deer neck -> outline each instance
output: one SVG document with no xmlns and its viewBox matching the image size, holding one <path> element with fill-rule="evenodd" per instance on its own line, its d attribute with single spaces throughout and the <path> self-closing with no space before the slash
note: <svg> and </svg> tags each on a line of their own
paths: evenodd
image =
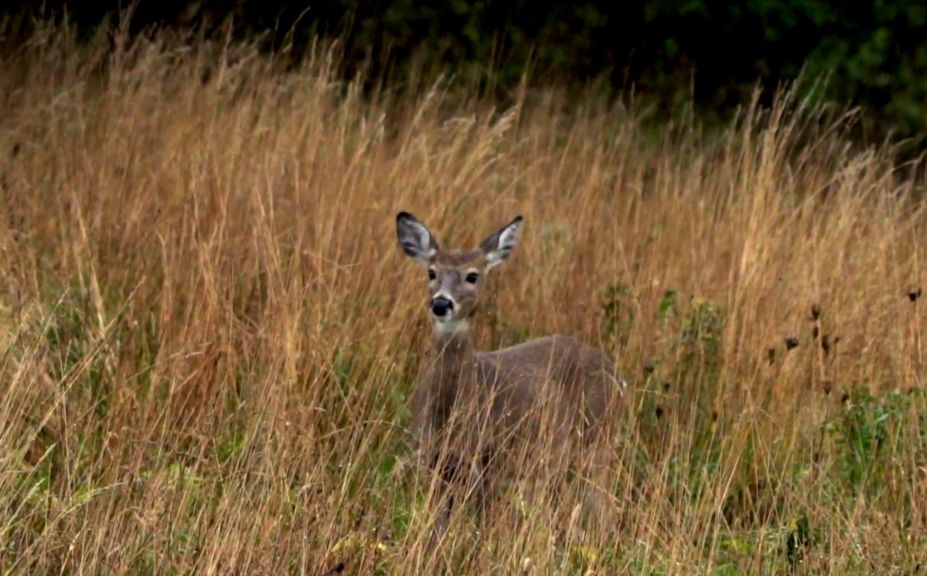
<svg viewBox="0 0 927 576">
<path fill-rule="evenodd" d="M 450 326 L 439 324 L 435 325 L 431 356 L 434 369 L 443 389 L 455 389 L 467 380 L 472 379 L 475 373 L 475 355 L 466 321 L 460 321 Z"/>
</svg>

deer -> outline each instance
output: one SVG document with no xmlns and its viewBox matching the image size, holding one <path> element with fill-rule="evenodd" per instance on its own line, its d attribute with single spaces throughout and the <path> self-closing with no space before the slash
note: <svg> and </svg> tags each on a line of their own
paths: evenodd
<svg viewBox="0 0 927 576">
<path fill-rule="evenodd" d="M 559 478 L 581 454 L 592 453 L 603 470 L 603 454 L 607 454 L 607 426 L 627 385 L 617 372 L 614 361 L 602 351 L 567 335 L 546 336 L 503 349 L 482 352 L 473 349 L 470 327 L 487 274 L 508 259 L 516 245 L 524 220 L 520 215 L 482 241 L 477 248 L 470 250 L 444 250 L 426 225 L 405 210 L 396 216 L 397 236 L 402 251 L 427 269 L 427 308 L 433 327 L 431 349 L 412 398 L 412 416 L 419 464 L 434 472 L 443 492 L 455 486 L 465 487 L 482 518 L 490 513 L 498 479 L 523 465 L 526 456 Z M 445 533 L 454 503 L 453 494 L 443 498 L 434 529 L 437 536 Z"/>
</svg>

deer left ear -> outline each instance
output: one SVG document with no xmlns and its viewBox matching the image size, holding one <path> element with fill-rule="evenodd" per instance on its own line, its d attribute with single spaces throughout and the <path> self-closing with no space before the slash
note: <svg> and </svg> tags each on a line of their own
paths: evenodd
<svg viewBox="0 0 927 576">
<path fill-rule="evenodd" d="M 480 248 L 486 256 L 487 262 L 487 270 L 493 268 L 506 260 L 517 243 L 519 232 L 523 222 L 522 216 L 518 216 L 507 225 L 491 235 L 480 244 Z"/>
<path fill-rule="evenodd" d="M 438 249 L 438 244 L 429 230 L 422 222 L 409 213 L 401 211 L 396 217 L 397 235 L 401 247 L 407 255 L 427 265 Z"/>
</svg>

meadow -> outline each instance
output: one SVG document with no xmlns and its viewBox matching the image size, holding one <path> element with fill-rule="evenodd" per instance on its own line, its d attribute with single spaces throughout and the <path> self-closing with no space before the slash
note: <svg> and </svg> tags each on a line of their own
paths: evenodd
<svg viewBox="0 0 927 576">
<path fill-rule="evenodd" d="M 925 182 L 921 164 L 898 165 L 892 145 L 860 146 L 846 137 L 855 115 L 784 91 L 771 106 L 747 105 L 722 129 L 707 130 L 691 117 L 662 122 L 632 102 L 578 96 L 530 77 L 503 102 L 452 76 L 429 83 L 414 75 L 381 83 L 343 79 L 335 47 L 319 45 L 303 63 L 240 43 L 160 31 L 132 38 L 118 32 L 83 43 L 65 26 L 41 24 L 25 45 L 0 59 L 0 572 L 6 574 L 918 574 L 927 571 L 927 415 L 924 354 Z M 478 526 L 470 513 L 458 512 L 440 546 L 431 541 L 435 484 L 412 458 L 409 400 L 430 343 L 424 275 L 397 247 L 394 217 L 400 209 L 419 215 L 450 246 L 472 246 L 517 214 L 526 217 L 521 242 L 506 265 L 492 272 L 474 328 L 483 350 L 561 331 L 601 347 L 616 359 L 631 389 L 610 443 L 614 462 L 608 478 L 614 523 L 597 529 L 562 531 L 577 522 L 574 506 L 532 498 L 513 480 L 503 491 L 492 521 Z"/>
</svg>

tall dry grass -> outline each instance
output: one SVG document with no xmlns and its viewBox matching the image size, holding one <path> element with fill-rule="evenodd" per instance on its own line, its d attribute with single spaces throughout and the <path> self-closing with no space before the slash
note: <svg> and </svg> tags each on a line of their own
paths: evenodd
<svg viewBox="0 0 927 576">
<path fill-rule="evenodd" d="M 373 97 L 341 79 L 326 49 L 297 69 L 246 45 L 218 43 L 163 33 L 78 44 L 68 28 L 48 26 L 0 62 L 0 503 L 0 572 L 14 574 L 218 573 L 601 574 L 916 573 L 927 556 L 927 407 L 924 394 L 924 301 L 917 296 L 925 263 L 923 180 L 894 169 L 890 148 L 851 148 L 843 138 L 844 121 L 787 94 L 770 110 L 751 106 L 724 130 L 710 136 L 686 123 L 655 132 L 635 109 L 588 100 L 568 102 L 556 89 L 524 88 L 499 108 L 452 82 L 423 88 L 395 83 Z M 558 534 L 577 517 L 570 505 L 532 500 L 515 479 L 502 491 L 495 521 L 479 527 L 467 512 L 458 513 L 441 547 L 429 542 L 434 505 L 428 476 L 412 465 L 408 401 L 429 342 L 422 271 L 404 259 L 395 242 L 394 214 L 409 209 L 428 222 L 448 245 L 466 246 L 521 212 L 528 223 L 515 256 L 493 276 L 476 326 L 484 349 L 551 332 L 571 332 L 615 355 L 633 392 L 612 445 L 613 527 Z"/>
</svg>

